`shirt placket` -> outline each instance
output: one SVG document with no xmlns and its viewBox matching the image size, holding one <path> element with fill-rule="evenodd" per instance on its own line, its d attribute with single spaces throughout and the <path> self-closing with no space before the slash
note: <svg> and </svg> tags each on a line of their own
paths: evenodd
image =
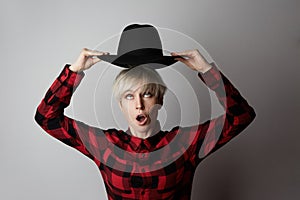
<svg viewBox="0 0 300 200">
<path fill-rule="evenodd" d="M 148 171 L 149 170 L 149 166 L 146 165 L 146 166 L 142 163 L 146 161 L 147 161 L 147 160 L 149 156 L 148 153 L 149 155 L 149 150 L 148 150 L 146 145 L 145 144 L 143 140 L 140 145 L 140 150 L 138 156 L 138 157 L 140 161 L 140 167 L 139 171 L 142 173 L 144 173 Z"/>
</svg>

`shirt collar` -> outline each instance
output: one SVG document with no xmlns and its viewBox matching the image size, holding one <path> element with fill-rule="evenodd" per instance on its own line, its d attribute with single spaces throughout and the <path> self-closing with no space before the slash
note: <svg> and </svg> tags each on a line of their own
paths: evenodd
<svg viewBox="0 0 300 200">
<path fill-rule="evenodd" d="M 131 134 L 130 129 L 127 130 L 125 134 L 127 134 L 128 142 L 128 143 L 135 152 L 146 150 L 147 151 L 153 151 L 158 143 L 161 139 L 164 133 L 165 132 L 161 131 L 161 127 L 159 121 L 157 121 L 155 130 L 159 130 L 157 133 L 145 139 L 134 136 Z"/>
</svg>

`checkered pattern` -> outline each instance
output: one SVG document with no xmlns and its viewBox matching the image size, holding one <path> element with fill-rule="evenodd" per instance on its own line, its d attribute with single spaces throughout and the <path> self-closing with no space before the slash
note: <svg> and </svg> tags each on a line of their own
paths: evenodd
<svg viewBox="0 0 300 200">
<path fill-rule="evenodd" d="M 35 117 L 36 122 L 49 134 L 64 143 L 76 149 L 94 161 L 98 167 L 103 178 L 109 200 L 128 199 L 126 200 L 141 199 L 145 200 L 148 199 L 160 200 L 175 199 L 186 200 L 190 199 L 193 179 L 196 168 L 202 160 L 225 144 L 247 127 L 252 122 L 255 117 L 255 113 L 238 91 L 222 73 L 215 66 L 207 72 L 203 74 L 198 74 L 200 78 L 211 90 L 215 91 L 220 103 L 224 108 L 225 114 L 217 118 L 207 121 L 200 125 L 189 127 L 175 127 L 170 131 L 161 131 L 153 136 L 143 139 L 135 137 L 121 130 L 112 129 L 106 130 L 102 130 L 98 128 L 89 126 L 83 123 L 70 118 L 64 115 L 64 110 L 69 104 L 73 93 L 84 76 L 83 72 L 79 73 L 75 73 L 70 70 L 67 64 L 59 76 L 50 87 L 37 109 Z M 152 159 L 150 153 L 160 149 L 160 159 Z M 161 165 L 165 167 L 150 170 L 154 164 L 164 164 L 170 161 L 167 165 Z M 116 146 L 132 154 L 132 159 L 128 155 L 116 150 Z"/>
</svg>

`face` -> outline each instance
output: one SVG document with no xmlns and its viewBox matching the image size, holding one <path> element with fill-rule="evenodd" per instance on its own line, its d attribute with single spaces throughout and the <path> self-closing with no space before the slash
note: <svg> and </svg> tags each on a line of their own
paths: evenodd
<svg viewBox="0 0 300 200">
<path fill-rule="evenodd" d="M 128 123 L 129 127 L 135 131 L 142 133 L 148 131 L 149 129 L 154 127 L 158 116 L 158 111 L 161 106 L 157 102 L 157 98 L 149 91 L 142 89 L 141 85 L 133 89 L 125 91 L 121 97 L 120 107 Z"/>
</svg>

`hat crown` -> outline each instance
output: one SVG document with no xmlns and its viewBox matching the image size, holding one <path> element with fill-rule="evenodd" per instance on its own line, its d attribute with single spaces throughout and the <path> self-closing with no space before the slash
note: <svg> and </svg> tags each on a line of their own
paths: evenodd
<svg viewBox="0 0 300 200">
<path fill-rule="evenodd" d="M 101 59 L 114 65 L 126 68 L 130 68 L 138 66 L 147 63 L 151 63 L 151 67 L 157 69 L 165 67 L 173 64 L 177 62 L 176 56 L 171 56 L 163 55 L 162 43 L 157 29 L 153 26 L 148 24 L 130 24 L 124 28 L 122 32 L 120 37 L 118 46 L 117 55 L 105 55 L 97 56 Z"/>
<path fill-rule="evenodd" d="M 162 55 L 162 45 L 159 34 L 156 28 L 151 25 L 148 25 L 132 24 L 126 27 L 125 27 L 121 35 L 117 52 L 119 56 L 129 52 L 140 49 L 155 49 L 160 51 L 152 51 L 156 54 Z"/>
</svg>

